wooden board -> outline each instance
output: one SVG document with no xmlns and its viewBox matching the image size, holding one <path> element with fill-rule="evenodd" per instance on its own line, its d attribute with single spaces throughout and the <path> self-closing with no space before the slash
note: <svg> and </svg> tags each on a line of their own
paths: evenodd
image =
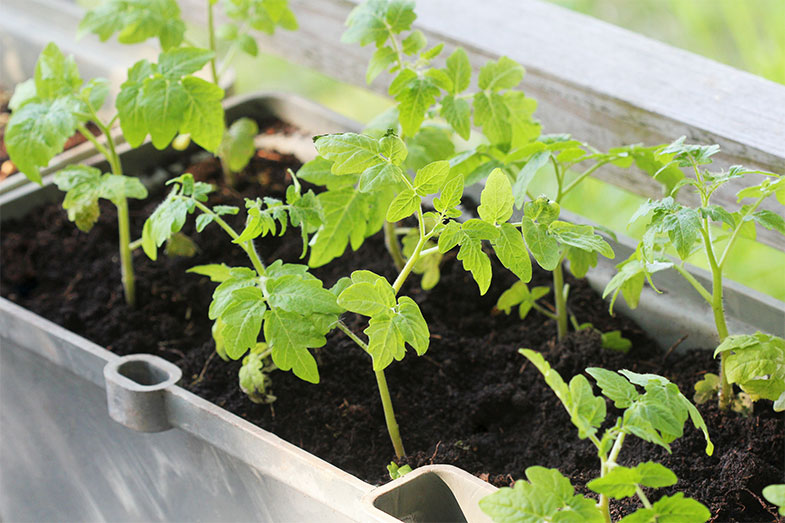
<svg viewBox="0 0 785 523">
<path fill-rule="evenodd" d="M 536 115 L 543 122 L 545 132 L 567 132 L 602 149 L 622 144 L 639 143 L 650 145 L 672 141 L 683 134 L 692 142 L 720 144 L 723 151 L 716 165 L 722 167 L 737 164 L 785 174 L 785 86 L 675 48 L 612 25 L 538 0 L 419 0 L 416 26 L 424 32 L 431 43 L 444 42 L 449 49 L 459 45 L 467 49 L 474 69 L 504 54 L 524 65 L 528 71 L 522 87 L 540 102 Z M 365 86 L 365 69 L 373 48 L 339 43 L 345 19 L 358 0 L 289 0 L 301 26 L 297 32 L 278 31 L 274 36 L 259 35 L 260 48 L 352 84 Z M 662 187 L 641 172 L 608 168 L 597 173 L 598 177 L 643 196 L 660 197 Z M 184 13 L 203 23 L 205 13 L 202 0 L 182 0 Z M 785 251 L 785 239 L 780 235 L 761 230 L 760 239 Z M 734 207 L 737 185 L 717 195 L 717 202 Z M 384 93 L 390 77 L 383 75 L 369 88 Z M 782 214 L 782 207 L 770 201 L 766 207 Z"/>
</svg>

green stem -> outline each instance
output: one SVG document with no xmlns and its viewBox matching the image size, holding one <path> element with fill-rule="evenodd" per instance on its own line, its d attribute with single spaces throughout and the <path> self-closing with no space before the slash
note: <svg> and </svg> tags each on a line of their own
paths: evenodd
<svg viewBox="0 0 785 523">
<path fill-rule="evenodd" d="M 401 458 L 405 456 L 405 452 L 396 419 L 384 371 L 375 371 L 377 385 L 381 399 L 387 429 L 397 457 Z M 339 329 L 343 332 L 359 346 L 368 353 L 368 346 L 346 326 L 343 322 L 339 321 L 337 325 Z"/>
<path fill-rule="evenodd" d="M 121 269 L 121 277 L 126 303 L 132 308 L 135 304 L 135 282 L 132 255 L 130 229 L 130 220 L 126 196 L 121 196 L 112 200 L 117 209 L 119 250 Z M 102 123 L 93 111 L 92 119 L 106 137 L 106 147 L 101 146 L 89 130 L 80 125 L 79 131 L 89 140 L 93 143 L 109 163 L 113 174 L 119 176 L 123 176 L 122 166 L 113 141 L 110 128 Z"/>
<path fill-rule="evenodd" d="M 247 254 L 254 268 L 261 277 L 265 274 L 265 267 L 257 251 L 253 240 L 249 240 L 239 245 Z M 238 238 L 239 234 L 219 216 L 208 207 L 199 201 L 194 200 L 196 207 L 204 213 L 212 216 L 214 221 L 234 240 Z"/>
<path fill-rule="evenodd" d="M 743 223 L 747 216 L 751 215 L 768 195 L 769 194 L 764 194 L 750 207 L 747 210 L 746 214 L 739 219 L 739 226 L 733 231 L 723 252 L 718 262 L 718 266 L 722 269 L 727 259 L 729 253 L 736 240 L 741 229 L 741 224 Z"/>
<path fill-rule="evenodd" d="M 219 85 L 219 77 L 217 72 L 215 55 L 216 53 L 215 32 L 213 10 L 213 1 L 207 0 L 208 8 L 208 21 L 209 43 L 209 49 L 213 52 L 213 56 L 210 61 L 210 66 L 214 84 Z"/>
<path fill-rule="evenodd" d="M 532 308 L 550 319 L 555 321 L 557 320 L 557 316 L 535 302 L 535 303 L 532 304 Z"/>
<path fill-rule="evenodd" d="M 683 276 L 695 289 L 709 304 L 712 304 L 713 300 L 712 294 L 707 291 L 704 286 L 693 277 L 682 265 L 678 265 L 674 264 L 673 268 Z"/>
<path fill-rule="evenodd" d="M 598 169 L 610 161 L 604 161 L 597 163 L 582 173 L 574 180 L 567 185 L 561 192 L 561 197 L 564 197 L 568 193 L 576 186 L 586 178 Z"/>
<path fill-rule="evenodd" d="M 421 206 L 417 211 L 420 228 L 420 238 L 410 258 L 406 262 L 392 286 L 396 294 L 397 294 L 414 267 L 414 266 L 421 256 L 422 250 L 429 237 L 425 234 L 424 227 L 424 219 Z"/>
<path fill-rule="evenodd" d="M 645 494 L 640 486 L 641 485 L 636 485 L 636 493 L 643 504 L 645 508 L 650 509 L 652 506 L 649 500 Z"/>
<path fill-rule="evenodd" d="M 394 262 L 397 270 L 401 271 L 405 265 L 406 262 L 403 256 L 395 231 L 395 223 L 391 222 L 385 221 L 384 230 L 384 237 L 385 245 Z"/>
<path fill-rule="evenodd" d="M 616 460 L 621 450 L 625 436 L 625 432 L 620 432 L 606 460 L 602 460 L 601 467 L 601 477 L 606 476 L 611 469 L 616 465 Z M 600 495 L 598 507 L 601 511 L 606 522 L 610 523 L 611 521 L 609 509 L 609 498 L 605 495 Z"/>
<path fill-rule="evenodd" d="M 560 342 L 566 336 L 568 328 L 568 320 L 565 295 L 564 290 L 563 261 L 560 260 L 553 272 L 553 285 L 554 299 L 556 310 L 557 332 L 557 338 Z"/>
</svg>

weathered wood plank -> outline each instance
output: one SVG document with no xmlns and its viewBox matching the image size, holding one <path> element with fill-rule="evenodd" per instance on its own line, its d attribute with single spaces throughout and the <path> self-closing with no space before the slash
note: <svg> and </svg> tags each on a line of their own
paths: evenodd
<svg viewBox="0 0 785 523">
<path fill-rule="evenodd" d="M 480 4 L 473 0 L 421 0 L 417 7 L 419 17 L 416 24 L 433 42 L 442 41 L 450 48 L 460 45 L 467 49 L 474 68 L 501 55 L 508 55 L 528 68 L 523 88 L 540 102 L 537 114 L 548 132 L 568 132 L 601 148 L 630 143 L 657 144 L 686 134 L 690 141 L 721 144 L 723 152 L 718 163 L 722 167 L 739 164 L 781 173 L 785 172 L 785 87 L 583 15 L 535 0 L 486 0 Z M 260 48 L 352 84 L 365 85 L 365 69 L 372 49 L 339 43 L 346 15 L 359 0 L 290 0 L 301 26 L 297 32 L 278 31 L 273 37 L 259 35 Z M 659 196 L 660 185 L 635 170 L 605 170 L 597 176 L 640 195 Z M 202 0 L 181 0 L 186 15 L 204 21 Z M 783 238 L 766 230 L 760 239 L 785 250 Z M 720 203 L 735 207 L 734 186 L 717 196 Z M 370 88 L 384 93 L 389 78 L 381 77 Z"/>
</svg>

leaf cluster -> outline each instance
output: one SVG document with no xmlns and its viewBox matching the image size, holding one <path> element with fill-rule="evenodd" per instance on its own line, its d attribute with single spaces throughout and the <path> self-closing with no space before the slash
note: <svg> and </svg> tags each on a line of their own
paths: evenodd
<svg viewBox="0 0 785 523">
<path fill-rule="evenodd" d="M 622 415 L 599 437 L 598 431 L 607 416 L 605 398 L 594 396 L 591 384 L 583 375 L 574 376 L 568 384 L 537 352 L 522 348 L 521 353 L 540 371 L 569 414 L 582 439 L 588 438 L 596 445 L 604 474 L 586 484 L 589 489 L 608 498 L 623 499 L 637 494 L 644 502 L 644 507 L 619 520 L 623 522 L 652 522 L 672 518 L 693 521 L 707 521 L 711 514 L 702 504 L 679 493 L 663 497 L 651 504 L 643 493 L 642 487 L 659 488 L 675 484 L 677 479 L 671 470 L 654 462 L 641 463 L 634 467 L 621 466 L 615 462 L 625 435 L 632 435 L 661 446 L 670 452 L 669 443 L 682 435 L 684 424 L 689 417 L 695 427 L 703 431 L 706 441 L 706 451 L 710 456 L 713 450 L 705 423 L 696 408 L 681 394 L 676 386 L 660 376 L 623 371 L 615 372 L 598 368 L 590 368 L 586 371 L 595 379 L 604 396 L 613 402 L 616 408 L 624 409 Z M 526 471 L 526 480 L 517 481 L 513 488 L 504 488 L 480 501 L 481 508 L 497 522 L 514 521 L 607 521 L 607 505 L 597 505 L 592 499 L 576 494 L 568 479 L 556 470 L 530 466 Z"/>
</svg>

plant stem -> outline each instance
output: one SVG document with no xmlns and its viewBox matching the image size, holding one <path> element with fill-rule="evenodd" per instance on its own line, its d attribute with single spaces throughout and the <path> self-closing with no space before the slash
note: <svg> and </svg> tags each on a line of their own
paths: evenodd
<svg viewBox="0 0 785 523">
<path fill-rule="evenodd" d="M 602 460 L 601 467 L 601 477 L 606 476 L 609 471 L 616 465 L 616 460 L 621 450 L 625 436 L 625 432 L 620 432 L 606 460 Z M 609 498 L 605 495 L 600 495 L 598 506 L 602 513 L 607 523 L 611 523 L 611 520 L 609 510 Z"/>
<path fill-rule="evenodd" d="M 576 186 L 595 171 L 607 163 L 607 161 L 597 163 L 582 173 L 575 179 L 566 186 L 561 192 L 561 197 L 563 197 L 568 193 Z"/>
<path fill-rule="evenodd" d="M 265 267 L 257 251 L 253 240 L 248 240 L 239 246 L 247 253 L 254 268 L 261 277 L 265 274 Z M 239 234 L 219 216 L 208 207 L 202 203 L 196 200 L 194 200 L 196 207 L 204 213 L 212 216 L 215 223 L 216 223 L 234 240 L 238 238 Z"/>
<path fill-rule="evenodd" d="M 213 1 L 207 0 L 208 12 L 209 49 L 214 54 L 210 61 L 210 66 L 214 84 L 219 85 L 219 77 L 217 72 L 215 55 L 216 53 L 215 32 L 213 10 Z"/>
<path fill-rule="evenodd" d="M 563 260 L 560 260 L 553 272 L 553 285 L 554 299 L 556 310 L 557 332 L 557 338 L 560 342 L 566 336 L 568 328 L 568 321 L 566 303 L 564 291 Z"/>
<path fill-rule="evenodd" d="M 405 456 L 405 452 L 395 416 L 391 398 L 389 392 L 384 371 L 375 371 L 376 380 L 382 403 L 387 429 L 397 457 L 401 458 Z M 368 353 L 368 346 L 343 323 L 340 320 L 336 326 L 342 331 L 359 346 Z"/>
<path fill-rule="evenodd" d="M 712 304 L 713 300 L 712 294 L 707 291 L 704 286 L 693 277 L 683 266 L 674 264 L 673 268 L 683 276 L 696 290 L 709 304 Z"/>
<path fill-rule="evenodd" d="M 126 196 L 121 196 L 112 200 L 117 209 L 118 233 L 122 285 L 124 289 L 124 294 L 127 305 L 133 307 L 135 303 L 135 282 L 132 255 L 130 229 L 130 220 Z M 113 141 L 110 128 L 102 123 L 95 113 L 92 113 L 92 119 L 106 137 L 106 147 L 102 146 L 95 138 L 90 131 L 83 126 L 79 127 L 79 132 L 92 142 L 110 164 L 113 175 L 123 176 L 122 166 Z"/>
<path fill-rule="evenodd" d="M 405 262 L 395 231 L 395 223 L 391 222 L 385 221 L 384 230 L 384 235 L 385 245 L 394 262 L 397 270 L 400 271 L 404 268 L 406 262 Z"/>
</svg>

